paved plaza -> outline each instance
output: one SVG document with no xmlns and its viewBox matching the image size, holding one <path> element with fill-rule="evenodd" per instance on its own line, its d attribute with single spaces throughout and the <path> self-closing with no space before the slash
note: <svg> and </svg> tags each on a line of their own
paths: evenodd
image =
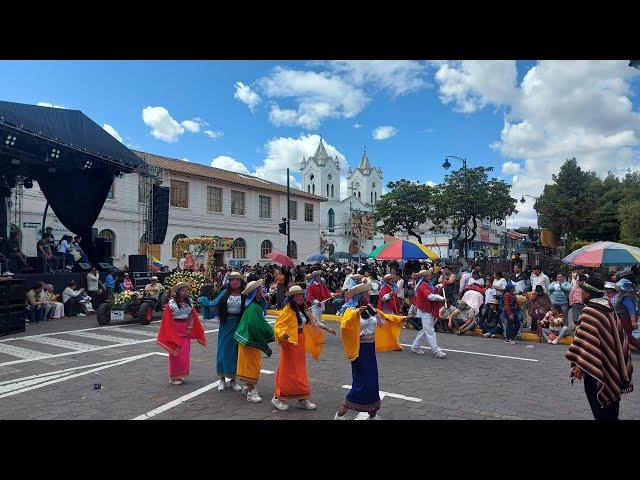
<svg viewBox="0 0 640 480">
<path fill-rule="evenodd" d="M 277 345 L 273 344 L 274 354 L 263 362 L 258 389 L 263 399 L 263 403 L 251 404 L 239 393 L 229 389 L 218 393 L 215 372 L 215 359 L 218 322 L 214 320 L 203 322 L 209 343 L 206 348 L 192 342 L 191 373 L 185 385 L 173 386 L 168 381 L 166 353 L 154 343 L 160 321 L 144 326 L 134 323 L 122 323 L 100 328 L 93 317 L 66 319 L 28 326 L 25 333 L 0 338 L 0 419 L 183 419 L 330 420 L 344 399 L 351 381 L 351 371 L 339 338 L 327 335 L 325 348 L 319 362 L 308 357 L 307 367 L 312 389 L 312 401 L 319 406 L 314 412 L 293 408 L 285 412 L 277 411 L 271 404 L 279 353 Z M 570 386 L 568 362 L 563 357 L 568 346 L 524 342 L 509 346 L 498 339 L 439 334 L 439 343 L 449 355 L 444 359 L 437 359 L 425 348 L 426 355 L 416 355 L 406 347 L 404 351 L 378 354 L 382 402 L 381 417 L 385 420 L 525 419 L 540 420 L 593 419 L 581 383 Z M 637 391 L 622 397 L 620 419 L 640 419 L 640 395 Z M 406 345 L 411 343 L 416 332 L 403 329 L 400 340 Z"/>
</svg>

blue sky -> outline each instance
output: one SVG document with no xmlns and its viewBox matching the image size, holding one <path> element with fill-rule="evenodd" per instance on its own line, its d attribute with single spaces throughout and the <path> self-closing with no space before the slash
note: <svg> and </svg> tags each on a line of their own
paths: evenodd
<svg viewBox="0 0 640 480">
<path fill-rule="evenodd" d="M 0 61 L 0 100 L 35 104 L 41 102 L 81 110 L 100 125 L 110 125 L 128 147 L 208 165 L 218 158 L 216 165 L 248 171 L 276 181 L 284 180 L 282 169 L 295 166 L 296 158 L 312 149 L 320 134 L 325 140 L 330 154 L 339 154 L 355 167 L 365 145 L 371 162 L 383 169 L 385 182 L 401 178 L 439 183 L 446 172 L 440 167 L 445 154 L 467 157 L 470 165 L 494 166 L 495 174 L 514 184 L 514 195 L 537 194 L 566 157 L 576 156 L 585 168 L 620 173 L 629 166 L 637 169 L 640 122 L 638 111 L 638 73 L 623 61 L 546 61 L 391 62 L 164 61 Z M 516 220 L 524 225 L 535 221 L 535 213 L 526 205 Z M 373 139 L 373 131 L 380 126 L 396 134 L 383 139 Z M 143 119 L 143 109 L 152 107 Z"/>
</svg>

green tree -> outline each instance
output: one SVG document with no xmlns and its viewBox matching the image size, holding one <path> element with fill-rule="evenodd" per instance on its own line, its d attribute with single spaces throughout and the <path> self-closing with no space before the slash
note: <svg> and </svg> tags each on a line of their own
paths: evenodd
<svg viewBox="0 0 640 480">
<path fill-rule="evenodd" d="M 619 207 L 618 216 L 620 223 L 620 242 L 630 245 L 636 246 L 640 246 L 640 199 L 629 203 L 621 203 Z"/>
<path fill-rule="evenodd" d="M 431 194 L 431 186 L 403 179 L 388 183 L 387 187 L 390 191 L 381 197 L 375 205 L 375 222 L 383 221 L 382 225 L 377 229 L 388 235 L 393 235 L 400 230 L 406 230 L 408 234 L 415 237 L 421 243 L 422 239 L 417 230 L 419 225 L 427 221 L 427 212 Z"/>
<path fill-rule="evenodd" d="M 488 173 L 492 171 L 493 167 L 476 167 L 457 170 L 446 176 L 443 182 L 433 188 L 434 192 L 428 214 L 433 224 L 432 230 L 440 230 L 447 226 L 453 229 L 454 233 L 453 239 L 463 242 L 465 246 L 475 239 L 478 225 L 483 219 L 499 222 L 517 212 L 516 208 L 517 200 L 510 196 L 511 185 L 498 178 L 489 178 Z"/>
<path fill-rule="evenodd" d="M 539 215 L 540 228 L 548 228 L 560 235 L 567 234 L 571 242 L 586 230 L 593 230 L 591 213 L 596 207 L 596 192 L 598 179 L 594 172 L 585 172 L 577 164 L 576 158 L 566 160 L 561 167 L 559 173 L 552 176 L 553 183 L 545 185 L 543 193 L 539 198 L 535 205 Z"/>
</svg>

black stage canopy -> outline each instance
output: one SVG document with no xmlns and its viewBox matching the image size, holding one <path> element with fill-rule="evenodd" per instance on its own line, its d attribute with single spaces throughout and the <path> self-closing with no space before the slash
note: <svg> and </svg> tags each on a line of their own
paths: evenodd
<svg viewBox="0 0 640 480">
<path fill-rule="evenodd" d="M 31 180 L 36 180 L 55 214 L 65 227 L 86 240 L 90 237 L 91 228 L 98 217 L 115 176 L 134 171 L 144 163 L 139 157 L 80 111 L 0 101 L 0 172 L 3 182 L 1 196 L 9 196 L 8 189 L 14 187 L 17 177 L 22 177 L 26 185 Z M 4 223 L 6 233 L 6 208 L 4 214 L 0 213 L 0 223 Z"/>
</svg>

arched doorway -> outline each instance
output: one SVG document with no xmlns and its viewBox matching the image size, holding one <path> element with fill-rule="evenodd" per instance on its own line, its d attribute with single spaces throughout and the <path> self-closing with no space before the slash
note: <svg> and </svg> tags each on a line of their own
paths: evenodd
<svg viewBox="0 0 640 480">
<path fill-rule="evenodd" d="M 356 240 L 352 240 L 349 246 L 349 255 L 351 256 L 356 254 L 359 253 L 358 243 Z"/>
<path fill-rule="evenodd" d="M 108 246 L 107 257 L 115 257 L 115 246 L 116 236 L 113 230 L 105 229 L 99 232 L 98 237 L 104 239 Z"/>
</svg>

